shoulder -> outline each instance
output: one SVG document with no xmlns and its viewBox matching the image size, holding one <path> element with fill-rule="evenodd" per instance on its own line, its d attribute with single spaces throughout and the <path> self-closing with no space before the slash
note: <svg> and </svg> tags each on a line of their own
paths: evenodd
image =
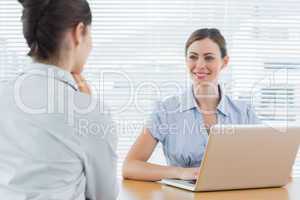
<svg viewBox="0 0 300 200">
<path fill-rule="evenodd" d="M 256 113 L 254 107 L 251 102 L 252 101 L 242 100 L 235 100 L 228 96 L 226 96 L 227 106 L 228 104 L 228 110 L 230 113 L 232 117 L 237 117 L 237 119 L 241 120 L 245 123 L 254 124 L 261 123 L 259 119 L 256 115 Z"/>
<path fill-rule="evenodd" d="M 166 113 L 170 113 L 178 111 L 180 107 L 180 96 L 178 95 L 173 95 L 175 96 L 170 96 L 162 100 L 156 102 L 155 105 L 156 109 L 162 112 Z"/>
<path fill-rule="evenodd" d="M 247 111 L 250 107 L 250 101 L 244 100 L 233 99 L 233 98 L 227 95 L 225 95 L 224 98 L 226 98 L 226 101 L 230 107 L 234 110 L 238 111 L 243 112 Z"/>
</svg>

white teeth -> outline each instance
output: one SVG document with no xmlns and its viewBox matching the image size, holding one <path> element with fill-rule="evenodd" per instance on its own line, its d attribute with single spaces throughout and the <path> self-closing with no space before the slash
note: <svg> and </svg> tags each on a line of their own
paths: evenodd
<svg viewBox="0 0 300 200">
<path fill-rule="evenodd" d="M 209 77 L 209 73 L 194 73 L 195 78 L 197 79 L 201 79 L 201 80 L 207 77 L 208 75 Z"/>
<path fill-rule="evenodd" d="M 204 75 L 208 75 L 208 73 L 197 73 L 194 75 L 200 75 L 200 76 Z"/>
</svg>

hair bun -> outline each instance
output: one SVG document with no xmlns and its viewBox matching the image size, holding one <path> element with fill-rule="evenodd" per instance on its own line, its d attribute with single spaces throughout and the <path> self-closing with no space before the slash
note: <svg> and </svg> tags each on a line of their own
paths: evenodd
<svg viewBox="0 0 300 200">
<path fill-rule="evenodd" d="M 65 36 L 65 32 L 71 28 L 74 28 L 79 22 L 83 22 L 85 26 L 86 25 L 90 25 L 92 20 L 91 10 L 87 1 L 85 0 L 17 0 L 23 5 L 22 15 L 21 19 L 23 27 L 23 34 L 30 49 L 28 55 L 38 60 L 46 60 L 56 56 L 58 54 L 61 47 L 61 43 Z"/>
<path fill-rule="evenodd" d="M 25 0 L 18 0 L 19 3 L 23 5 Z"/>
<path fill-rule="evenodd" d="M 41 9 L 45 7 L 49 4 L 51 0 L 18 0 L 19 3 L 23 5 L 22 6 L 25 8 L 29 8 L 31 9 L 31 8 L 35 9 L 39 8 Z"/>
</svg>

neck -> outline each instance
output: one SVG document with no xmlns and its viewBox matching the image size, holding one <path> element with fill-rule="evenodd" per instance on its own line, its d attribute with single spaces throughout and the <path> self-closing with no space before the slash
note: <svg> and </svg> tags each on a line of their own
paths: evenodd
<svg viewBox="0 0 300 200">
<path fill-rule="evenodd" d="M 71 60 L 61 60 L 59 61 L 55 64 L 55 65 L 60 68 L 69 72 L 72 72 L 73 70 L 73 64 Z"/>
<path fill-rule="evenodd" d="M 200 109 L 204 111 L 215 111 L 218 105 L 220 98 L 218 84 L 200 85 L 194 85 L 193 90 L 196 100 L 197 103 Z"/>
<path fill-rule="evenodd" d="M 37 60 L 38 62 L 50 65 L 53 65 L 66 71 L 71 72 L 73 71 L 73 65 L 74 65 L 71 59 L 65 58 L 67 59 L 52 59 L 44 60 L 40 61 L 42 60 Z"/>
</svg>

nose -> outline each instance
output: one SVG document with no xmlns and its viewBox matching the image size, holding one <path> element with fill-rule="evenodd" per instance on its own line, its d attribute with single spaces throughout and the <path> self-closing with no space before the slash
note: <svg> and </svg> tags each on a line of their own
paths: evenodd
<svg viewBox="0 0 300 200">
<path fill-rule="evenodd" d="M 206 63 L 205 62 L 203 59 L 199 58 L 196 63 L 196 68 L 198 69 L 205 68 Z"/>
</svg>

